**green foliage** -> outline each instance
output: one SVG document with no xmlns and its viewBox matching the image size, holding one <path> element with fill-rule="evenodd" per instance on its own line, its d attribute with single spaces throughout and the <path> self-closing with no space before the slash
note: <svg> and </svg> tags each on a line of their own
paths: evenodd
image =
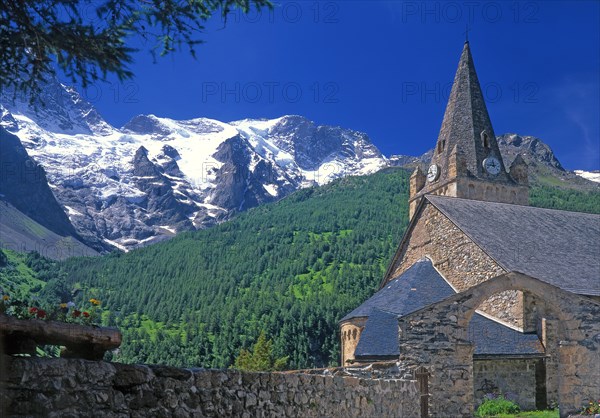
<svg viewBox="0 0 600 418">
<path fill-rule="evenodd" d="M 45 300 L 45 303 L 51 306 L 69 302 L 71 298 L 71 292 L 62 278 L 54 278 L 49 281 L 40 292 L 39 296 L 41 300 Z"/>
<path fill-rule="evenodd" d="M 5 253 L 0 249 L 0 268 L 6 266 L 8 262 L 8 259 Z"/>
<path fill-rule="evenodd" d="M 557 188 L 540 185 L 530 187 L 530 204 L 534 206 L 552 209 L 556 209 L 580 212 L 594 213 L 596 214 L 600 213 L 600 193 L 596 192 L 588 192 L 571 189 Z"/>
<path fill-rule="evenodd" d="M 56 320 L 84 324 L 96 324 L 100 319 L 101 312 L 99 307 L 100 301 L 83 300 L 77 305 L 71 302 L 73 294 L 57 267 L 57 262 L 43 257 L 37 252 L 23 254 L 14 252 L 10 250 L 1 250 L 6 257 L 6 264 L 0 268 L 0 312 L 22 319 L 33 318 L 49 320 Z"/>
<path fill-rule="evenodd" d="M 274 359 L 289 356 L 287 367 L 295 369 L 336 365 L 339 360 L 339 320 L 374 293 L 407 225 L 408 172 L 398 169 L 391 169 L 369 176 L 340 179 L 326 186 L 301 190 L 277 203 L 262 206 L 241 214 L 233 220 L 208 230 L 181 234 L 169 241 L 123 254 L 115 253 L 103 257 L 70 259 L 62 263 L 40 261 L 36 255 L 27 256 L 6 251 L 9 266 L 0 269 L 0 287 L 20 288 L 24 292 L 46 284 L 37 277 L 64 277 L 67 289 L 81 288 L 76 302 L 79 307 L 93 297 L 102 300 L 102 325 L 118 326 L 124 334 L 123 344 L 112 360 L 136 363 L 157 363 L 178 366 L 230 367 L 240 355 L 240 350 L 256 344 L 262 330 L 272 339 L 271 349 Z M 597 196 L 563 190 L 549 190 L 533 187 L 532 203 L 542 207 L 551 201 L 557 209 L 585 209 Z"/>
<path fill-rule="evenodd" d="M 124 254 L 105 257 L 71 259 L 61 265 L 69 286 L 80 285 L 86 298 L 97 296 L 112 313 L 111 324 L 120 327 L 124 334 L 123 345 L 115 361 L 159 363 L 183 366 L 230 367 L 242 348 L 252 346 L 263 329 L 271 339 L 274 358 L 289 356 L 288 368 L 318 367 L 336 364 L 339 360 L 339 337 L 337 321 L 371 295 L 377 287 L 407 224 L 407 171 L 391 170 L 370 176 L 344 178 L 323 187 L 301 190 L 280 202 L 256 208 L 228 222 L 207 230 L 181 234 L 169 241 Z"/>
<path fill-rule="evenodd" d="M 559 418 L 559 409 L 554 410 L 534 411 L 524 411 L 513 414 L 499 414 L 493 417 L 496 418 Z"/>
<path fill-rule="evenodd" d="M 36 251 L 33 251 L 26 254 L 25 265 L 37 273 L 37 278 L 46 282 L 52 279 L 56 279 L 57 272 L 56 267 L 56 262 L 42 256 Z"/>
<path fill-rule="evenodd" d="M 481 405 L 477 409 L 475 416 L 478 417 L 494 417 L 500 414 L 514 414 L 520 412 L 520 407 L 515 403 L 511 401 L 506 399 L 501 395 L 497 397 L 492 399 L 485 399 Z"/>
<path fill-rule="evenodd" d="M 213 15 L 219 13 L 224 20 L 232 9 L 238 8 L 247 13 L 252 6 L 259 8 L 272 5 L 268 0 L 149 0 L 140 2 L 135 0 L 103 0 L 96 2 L 85 0 L 15 0 L 3 2 L 0 11 L 0 37 L 2 44 L 0 51 L 0 89 L 11 87 L 33 93 L 39 92 L 41 82 L 50 74 L 54 74 L 55 63 L 73 82 L 80 81 L 85 85 L 98 79 L 104 79 L 107 73 L 114 73 L 121 79 L 133 76 L 127 67 L 132 61 L 132 54 L 137 50 L 127 45 L 141 40 L 150 45 L 152 54 L 166 55 L 186 45 L 191 55 L 195 56 L 194 46 L 202 42 L 199 36 L 204 30 L 204 23 Z"/>
<path fill-rule="evenodd" d="M 288 360 L 287 356 L 276 359 L 273 354 L 272 340 L 268 340 L 264 331 L 261 331 L 257 341 L 254 345 L 252 353 L 245 349 L 241 350 L 239 355 L 236 357 L 233 368 L 246 371 L 275 371 L 284 369 Z"/>
<path fill-rule="evenodd" d="M 596 400 L 598 401 L 590 401 L 587 405 L 582 408 L 582 412 L 580 413 L 588 415 L 600 414 L 600 399 Z"/>
<path fill-rule="evenodd" d="M 27 265 L 28 255 L 14 252 L 14 251 L 4 249 L 2 252 L 6 260 L 0 270 L 0 293 L 19 299 L 29 299 L 32 295 L 36 295 L 45 285 L 45 282 L 39 279 L 38 275 L 43 275 L 41 271 L 36 271 Z"/>
</svg>

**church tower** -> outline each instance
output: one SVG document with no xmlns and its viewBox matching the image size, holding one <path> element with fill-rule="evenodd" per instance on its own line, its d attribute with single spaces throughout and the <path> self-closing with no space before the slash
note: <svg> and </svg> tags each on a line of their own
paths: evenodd
<svg viewBox="0 0 600 418">
<path fill-rule="evenodd" d="M 528 191 L 527 168 L 522 158 L 517 158 L 510 167 L 510 172 L 506 170 L 486 106 L 474 65 L 468 41 L 464 45 L 432 159 L 426 174 L 418 167 L 411 176 L 409 206 L 411 219 L 424 193 L 431 194 L 523 205 L 528 205 Z"/>
</svg>

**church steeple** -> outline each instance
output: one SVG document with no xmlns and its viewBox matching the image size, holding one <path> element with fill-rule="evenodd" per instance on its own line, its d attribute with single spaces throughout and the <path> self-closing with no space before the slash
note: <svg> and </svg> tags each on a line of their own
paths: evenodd
<svg viewBox="0 0 600 418">
<path fill-rule="evenodd" d="M 475 68 L 468 41 L 465 41 L 441 127 L 427 176 L 427 181 L 421 189 L 411 194 L 411 217 L 421 196 L 427 193 L 482 200 L 521 204 L 528 204 L 528 192 L 522 181 L 515 181 L 507 171 L 501 155 Z"/>
<path fill-rule="evenodd" d="M 506 179 L 506 173 L 494 132 L 475 69 L 469 43 L 465 42 L 444 116 L 433 157 L 431 162 L 439 166 L 441 180 L 449 179 L 448 165 L 450 156 L 454 148 L 464 160 L 467 172 L 456 174 L 467 175 L 493 180 Z M 490 176 L 483 166 L 483 160 L 491 156 L 495 157 L 500 162 L 500 172 L 496 175 Z"/>
</svg>

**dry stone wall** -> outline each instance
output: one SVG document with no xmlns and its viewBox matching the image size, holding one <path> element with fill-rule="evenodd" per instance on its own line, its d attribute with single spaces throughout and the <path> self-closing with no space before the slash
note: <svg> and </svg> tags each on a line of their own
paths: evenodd
<svg viewBox="0 0 600 418">
<path fill-rule="evenodd" d="M 227 370 L 183 369 L 161 366 L 130 365 L 74 359 L 44 359 L 9 357 L 3 356 L 0 378 L 0 417 L 40 416 L 55 417 L 145 417 L 299 417 L 394 417 L 409 418 L 418 417 L 419 395 L 414 381 L 394 379 L 363 379 L 355 377 L 329 376 L 299 373 L 256 373 Z"/>
</svg>

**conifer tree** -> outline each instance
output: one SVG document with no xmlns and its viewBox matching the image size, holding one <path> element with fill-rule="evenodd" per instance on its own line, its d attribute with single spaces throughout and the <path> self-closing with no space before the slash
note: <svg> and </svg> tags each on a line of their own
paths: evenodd
<svg viewBox="0 0 600 418">
<path fill-rule="evenodd" d="M 236 359 L 233 367 L 236 369 L 248 371 L 270 371 L 283 370 L 287 364 L 288 358 L 287 356 L 276 359 L 274 358 L 273 349 L 273 343 L 271 339 L 267 340 L 266 333 L 262 330 L 255 344 L 254 344 L 252 353 L 245 349 L 242 349 Z"/>
<path fill-rule="evenodd" d="M 204 30 L 204 24 L 213 15 L 219 13 L 225 21 L 230 11 L 237 8 L 246 13 L 254 6 L 259 9 L 265 6 L 272 7 L 269 0 L 104 0 L 93 2 L 86 0 L 5 0 L 0 8 L 0 90 L 9 87 L 32 93 L 39 91 L 42 82 L 55 72 L 55 63 L 74 82 L 81 82 L 84 87 L 89 83 L 106 77 L 107 73 L 114 73 L 121 79 L 131 78 L 133 74 L 128 68 L 136 49 L 131 45 L 135 42 L 147 44 L 154 56 L 168 54 L 182 47 L 186 47 L 191 55 L 195 57 L 195 47 L 202 42 L 200 35 Z"/>
</svg>

